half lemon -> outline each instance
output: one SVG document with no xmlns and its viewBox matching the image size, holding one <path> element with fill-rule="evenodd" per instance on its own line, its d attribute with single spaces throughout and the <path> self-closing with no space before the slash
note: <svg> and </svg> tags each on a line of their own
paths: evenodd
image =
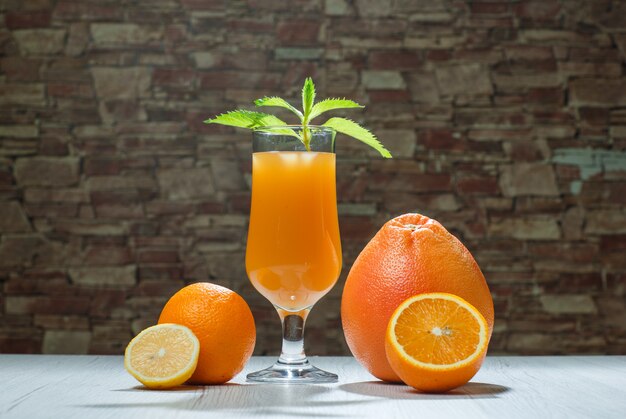
<svg viewBox="0 0 626 419">
<path fill-rule="evenodd" d="M 190 378 L 195 370 L 198 361 L 200 345 L 198 339 L 190 329 L 185 326 L 167 323 L 149 327 L 138 334 L 127 346 L 124 359 L 125 369 L 134 377 L 148 388 L 159 389 L 170 388 L 182 384 Z"/>
</svg>

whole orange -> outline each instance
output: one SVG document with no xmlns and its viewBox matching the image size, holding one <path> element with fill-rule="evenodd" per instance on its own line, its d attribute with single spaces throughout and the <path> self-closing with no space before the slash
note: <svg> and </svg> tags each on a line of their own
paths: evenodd
<svg viewBox="0 0 626 419">
<path fill-rule="evenodd" d="M 462 243 L 435 220 L 419 214 L 406 214 L 388 221 L 369 242 L 354 262 L 347 278 L 342 297 L 341 314 L 345 337 L 352 354 L 370 373 L 382 380 L 395 382 L 402 381 L 388 363 L 385 351 L 385 334 L 391 315 L 401 303 L 410 297 L 420 293 L 443 292 L 458 295 L 477 308 L 487 321 L 490 338 L 494 320 L 493 301 L 483 274 L 472 256 Z"/>
<path fill-rule="evenodd" d="M 252 354 L 256 339 L 255 323 L 249 307 L 243 298 L 233 291 L 224 287 L 209 283 L 195 283 L 181 289 L 171 297 L 162 310 L 158 323 L 173 323 L 185 326 L 192 330 L 200 342 L 200 350 L 197 366 L 189 382 L 201 384 L 219 384 L 227 382 L 242 370 Z"/>
</svg>

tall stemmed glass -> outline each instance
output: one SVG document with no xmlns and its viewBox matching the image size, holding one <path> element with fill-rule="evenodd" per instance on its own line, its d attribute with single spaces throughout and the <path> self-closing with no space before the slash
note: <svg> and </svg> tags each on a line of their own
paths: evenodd
<svg viewBox="0 0 626 419">
<path fill-rule="evenodd" d="M 249 278 L 254 287 L 274 305 L 282 322 L 283 338 L 281 355 L 275 364 L 268 368 L 248 375 L 248 381 L 295 383 L 337 382 L 337 375 L 319 369 L 310 364 L 304 352 L 303 339 L 306 318 L 314 304 L 334 286 L 340 273 L 342 260 L 337 211 L 334 143 L 335 131 L 326 127 L 309 126 L 306 134 L 310 139 L 310 151 L 306 150 L 304 145 L 292 132 L 302 132 L 302 126 L 266 127 L 253 132 L 252 200 L 246 255 L 246 267 Z"/>
</svg>

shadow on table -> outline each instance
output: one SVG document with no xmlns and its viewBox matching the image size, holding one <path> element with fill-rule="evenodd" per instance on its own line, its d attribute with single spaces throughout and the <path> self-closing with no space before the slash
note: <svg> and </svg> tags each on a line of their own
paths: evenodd
<svg viewBox="0 0 626 419">
<path fill-rule="evenodd" d="M 475 382 L 471 382 L 451 391 L 440 394 L 423 393 L 416 390 L 403 384 L 386 383 L 381 381 L 368 381 L 339 385 L 340 389 L 349 393 L 382 398 L 393 399 L 432 400 L 473 399 L 482 399 L 497 398 L 499 394 L 509 391 L 509 387 L 494 384 Z"/>
<path fill-rule="evenodd" d="M 156 392 L 173 393 L 171 392 L 192 393 L 201 392 L 203 388 L 202 386 L 188 385 L 181 385 L 173 388 L 160 390 L 150 389 L 142 385 L 138 385 L 133 387 L 114 390 L 110 391 L 121 392 L 144 392 L 151 393 Z M 226 383 L 221 385 L 228 386 L 237 385 L 239 384 Z"/>
<path fill-rule="evenodd" d="M 159 401 L 104 403 L 75 405 L 73 407 L 107 409 L 152 408 L 211 412 L 230 411 L 248 414 L 309 416 L 322 417 L 334 417 L 351 416 L 347 413 L 340 412 L 336 408 L 375 402 L 375 400 L 366 400 L 342 399 L 336 396 L 342 394 L 335 389 L 317 385 L 270 385 L 238 384 L 230 383 L 225 385 L 213 386 L 183 386 L 168 390 L 149 390 L 144 387 L 138 386 L 126 389 L 112 390 L 118 392 L 131 392 L 152 393 L 161 397 Z M 163 401 L 162 397 L 169 393 L 175 394 L 182 393 L 195 394 L 182 399 Z M 331 400 L 321 400 L 327 393 L 335 391 Z"/>
</svg>

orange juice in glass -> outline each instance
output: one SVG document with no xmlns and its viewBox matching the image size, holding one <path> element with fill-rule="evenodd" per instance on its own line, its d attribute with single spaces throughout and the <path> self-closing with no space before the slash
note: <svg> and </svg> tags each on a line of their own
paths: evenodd
<svg viewBox="0 0 626 419">
<path fill-rule="evenodd" d="M 308 361 L 303 350 L 304 323 L 312 306 L 330 290 L 336 282 L 340 273 L 342 259 L 337 212 L 335 178 L 334 130 L 324 127 L 309 127 L 310 151 L 305 150 L 302 142 L 296 137 L 289 135 L 290 130 L 301 131 L 302 127 L 275 128 L 267 127 L 253 132 L 252 201 L 246 253 L 246 267 L 249 278 L 254 287 L 275 306 L 283 324 L 283 343 L 281 355 L 276 364 L 266 369 L 248 375 L 248 380 L 271 382 L 332 382 L 337 380 L 337 376 L 312 366 Z"/>
</svg>

